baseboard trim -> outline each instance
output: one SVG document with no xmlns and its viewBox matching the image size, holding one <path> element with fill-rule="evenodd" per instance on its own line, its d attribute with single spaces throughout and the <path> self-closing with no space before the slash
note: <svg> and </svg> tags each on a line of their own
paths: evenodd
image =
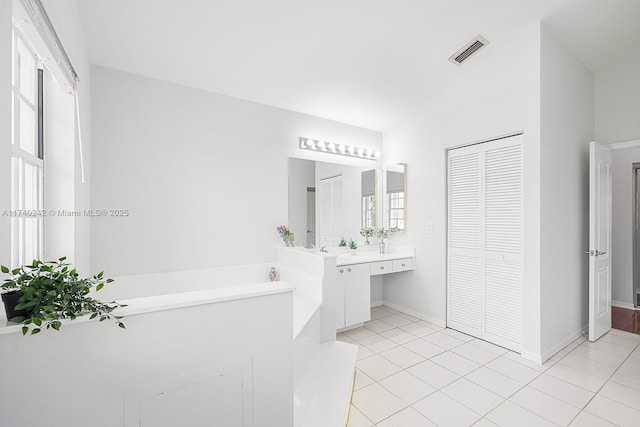
<svg viewBox="0 0 640 427">
<path fill-rule="evenodd" d="M 640 310 L 640 308 L 636 308 L 632 303 L 621 302 L 619 301 L 611 301 L 611 305 L 616 307 L 634 310 Z"/>
<path fill-rule="evenodd" d="M 373 301 L 371 302 L 371 306 L 372 308 L 381 306 L 385 303 L 384 302 L 383 300 L 379 300 L 377 301 Z"/>
<path fill-rule="evenodd" d="M 560 351 L 582 336 L 588 333 L 588 324 L 585 324 L 577 331 L 571 334 L 551 348 L 542 354 L 542 363 L 544 363 L 550 359 L 554 356 Z"/>
<path fill-rule="evenodd" d="M 436 325 L 440 327 L 446 327 L 446 321 L 439 319 L 433 317 L 413 310 L 403 306 L 384 300 L 383 305 L 387 306 L 396 310 L 401 311 L 405 313 L 420 319 Z"/>
</svg>

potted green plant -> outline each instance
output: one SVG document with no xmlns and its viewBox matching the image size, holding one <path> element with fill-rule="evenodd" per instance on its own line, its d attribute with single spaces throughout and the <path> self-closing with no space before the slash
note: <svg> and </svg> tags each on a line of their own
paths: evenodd
<svg viewBox="0 0 640 427">
<path fill-rule="evenodd" d="M 341 247 L 345 247 L 346 249 L 347 245 L 347 242 L 343 236 L 339 242 L 338 246 Z"/>
<path fill-rule="evenodd" d="M 89 295 L 92 290 L 100 291 L 106 283 L 112 283 L 113 279 L 104 278 L 103 272 L 88 278 L 79 278 L 79 274 L 70 264 L 65 262 L 66 256 L 58 260 L 45 262 L 35 260 L 30 264 L 11 270 L 4 265 L 0 266 L 2 272 L 11 276 L 0 286 L 5 292 L 3 298 L 9 322 L 23 323 L 22 332 L 24 336 L 30 331 L 31 335 L 39 333 L 43 328 L 59 330 L 62 325 L 61 320 L 66 319 L 74 319 L 80 316 L 89 315 L 91 320 L 99 316 L 99 321 L 110 319 L 114 320 L 119 327 L 126 328 L 120 317 L 112 313 L 115 308 L 125 306 L 114 301 L 108 302 L 102 302 Z M 9 298 L 4 297 L 9 294 Z"/>
<path fill-rule="evenodd" d="M 349 250 L 352 255 L 356 255 L 356 251 L 358 247 L 358 246 L 357 242 L 352 239 L 350 239 L 348 244 Z"/>
<path fill-rule="evenodd" d="M 360 230 L 360 235 L 365 238 L 365 245 L 369 245 L 370 243 L 369 238 L 374 236 L 375 232 L 375 229 L 371 227 L 365 227 Z"/>
</svg>

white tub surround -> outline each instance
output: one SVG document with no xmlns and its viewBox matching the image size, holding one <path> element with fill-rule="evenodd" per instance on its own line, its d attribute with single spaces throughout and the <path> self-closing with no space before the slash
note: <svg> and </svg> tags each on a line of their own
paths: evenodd
<svg viewBox="0 0 640 427">
<path fill-rule="evenodd" d="M 282 279 L 297 286 L 294 295 L 294 317 L 298 317 L 294 323 L 294 425 L 298 427 L 319 427 L 344 425 L 347 416 L 354 377 L 357 354 L 357 346 L 335 341 L 336 291 L 336 253 L 330 254 L 298 247 L 292 248 L 278 247 L 278 263 Z"/>
<path fill-rule="evenodd" d="M 208 276 L 200 276 L 202 281 L 209 281 L 213 289 L 154 296 L 149 298 L 117 299 L 130 305 L 118 312 L 125 315 L 126 330 L 82 318 L 68 323 L 59 331 L 45 331 L 38 335 L 23 337 L 16 326 L 5 328 L 0 338 L 0 350 L 6 357 L 6 363 L 0 364 L 0 376 L 6 386 L 0 390 L 0 426 L 47 425 L 85 427 L 88 419 L 93 427 L 153 425 L 157 427 L 173 427 L 177 425 L 196 425 L 206 418 L 213 425 L 267 425 L 288 426 L 293 424 L 293 346 L 291 333 L 293 310 L 293 287 L 284 282 L 226 286 L 217 283 Z M 47 399 L 47 404 L 37 411 L 29 410 L 30 401 L 24 399 L 35 390 Z"/>
</svg>

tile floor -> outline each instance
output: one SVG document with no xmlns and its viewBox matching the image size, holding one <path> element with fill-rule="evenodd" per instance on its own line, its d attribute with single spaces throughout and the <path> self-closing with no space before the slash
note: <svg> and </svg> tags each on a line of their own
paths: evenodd
<svg viewBox="0 0 640 427">
<path fill-rule="evenodd" d="M 450 329 L 445 329 L 387 307 L 372 308 L 372 320 L 363 327 L 337 334 L 339 340 L 359 345 L 356 376 L 348 427 L 372 426 L 389 427 L 458 426 L 611 426 L 640 426 L 640 335 L 614 330 L 593 344 L 580 337 L 542 366 L 523 360 L 518 354 Z"/>
</svg>

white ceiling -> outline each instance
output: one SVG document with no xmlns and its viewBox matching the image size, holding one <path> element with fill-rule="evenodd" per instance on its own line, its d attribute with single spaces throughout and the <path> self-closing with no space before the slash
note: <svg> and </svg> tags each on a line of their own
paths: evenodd
<svg viewBox="0 0 640 427">
<path fill-rule="evenodd" d="M 491 40 L 487 50 L 506 43 L 521 27 L 543 19 L 553 33 L 594 71 L 618 59 L 630 50 L 640 50 L 640 0 L 268 0 L 79 0 L 92 63 L 201 89 L 382 131 L 400 119 L 409 111 L 427 101 L 430 94 L 455 79 L 462 69 L 475 66 L 473 59 L 460 68 L 448 62 L 448 57 L 479 33 Z"/>
</svg>

